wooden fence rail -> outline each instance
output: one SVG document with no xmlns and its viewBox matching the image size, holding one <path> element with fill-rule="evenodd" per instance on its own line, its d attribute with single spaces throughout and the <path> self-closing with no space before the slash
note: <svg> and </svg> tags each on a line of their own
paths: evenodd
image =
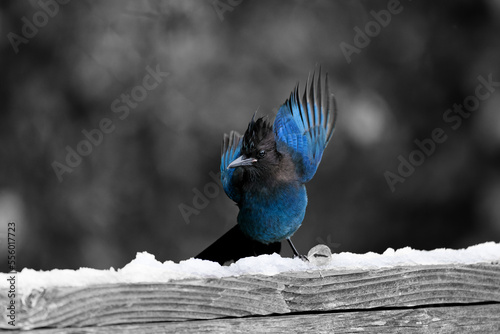
<svg viewBox="0 0 500 334">
<path fill-rule="evenodd" d="M 342 333 L 365 332 L 388 333 L 463 333 L 482 332 L 500 333 L 500 263 L 482 263 L 470 265 L 403 266 L 370 270 L 342 270 L 336 269 L 281 273 L 273 276 L 251 275 L 217 278 L 175 280 L 164 283 L 118 284 L 95 285 L 87 287 L 58 287 L 22 292 L 16 315 L 17 330 L 33 333 L 200 333 L 208 332 L 227 333 L 256 333 L 261 332 L 284 333 Z M 12 329 L 5 315 L 0 321 L 0 328 Z M 7 294 L 1 294 L 0 305 L 8 305 Z"/>
</svg>

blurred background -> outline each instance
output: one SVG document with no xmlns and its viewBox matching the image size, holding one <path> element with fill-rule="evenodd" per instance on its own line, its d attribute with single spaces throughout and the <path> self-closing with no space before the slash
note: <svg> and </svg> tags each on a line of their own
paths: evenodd
<svg viewBox="0 0 500 334">
<path fill-rule="evenodd" d="M 222 134 L 233 129 L 243 133 L 254 111 L 272 118 L 298 82 L 303 86 L 309 73 L 319 64 L 330 75 L 330 89 L 336 94 L 339 110 L 337 128 L 314 179 L 308 185 L 309 205 L 303 225 L 293 237 L 296 245 L 303 254 L 318 243 L 326 243 L 335 252 L 383 252 L 386 248 L 460 248 L 487 241 L 500 241 L 500 83 L 500 22 L 500 1 L 411 2 L 407 1 L 283 1 L 214 0 L 206 1 L 58 1 L 9 1 L 0 3 L 0 98 L 2 102 L 0 117 L 0 229 L 3 255 L 8 221 L 16 222 L 17 268 L 119 268 L 130 262 L 138 251 L 148 251 L 161 261 L 187 259 L 197 254 L 236 223 L 237 208 L 226 196 L 217 180 Z M 429 156 L 417 153 L 416 141 L 430 139 L 435 128 L 441 128 L 446 138 Z M 472 113 L 446 111 L 467 102 Z M 417 166 L 409 172 L 399 165 L 411 157 Z M 285 244 L 283 256 L 291 255 Z"/>
</svg>

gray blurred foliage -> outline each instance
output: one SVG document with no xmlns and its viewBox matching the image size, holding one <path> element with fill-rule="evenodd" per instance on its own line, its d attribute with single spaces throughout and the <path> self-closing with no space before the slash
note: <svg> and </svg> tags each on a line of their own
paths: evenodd
<svg viewBox="0 0 500 334">
<path fill-rule="evenodd" d="M 236 222 L 237 209 L 220 188 L 211 188 L 213 197 L 198 203 L 201 208 L 186 221 L 179 209 L 180 203 L 192 207 L 196 189 L 202 192 L 219 168 L 221 135 L 233 129 L 243 132 L 254 111 L 272 116 L 298 82 L 304 83 L 317 64 L 329 72 L 331 88 L 338 98 L 339 112 L 337 129 L 314 179 L 308 184 L 309 204 L 305 220 L 293 240 L 304 254 L 320 240 L 328 240 L 333 251 L 368 252 L 410 246 L 415 248 L 462 247 L 491 240 L 500 242 L 500 88 L 453 132 L 443 121 L 443 112 L 473 93 L 480 75 L 500 80 L 500 6 L 499 1 L 401 2 L 403 10 L 348 62 L 339 46 L 342 42 L 353 44 L 356 26 L 362 29 L 374 17 L 369 13 L 387 8 L 389 1 L 142 1 L 68 1 L 15 53 L 8 33 L 22 34 L 24 16 L 30 21 L 49 1 L 8 1 L 0 3 L 0 54 L 2 110 L 0 114 L 0 217 L 5 228 L 11 219 L 17 223 L 18 269 L 29 267 L 37 269 L 92 267 L 97 268 L 122 267 L 140 251 L 152 252 L 160 260 L 184 260 L 198 253 Z M 416 147 L 413 140 L 428 138 L 435 127 L 445 128 L 448 139 L 403 182 L 390 191 L 383 172 L 397 172 L 399 154 L 406 158 Z M 74 149 L 85 138 L 81 131 L 96 129 L 103 118 L 109 118 L 115 128 L 60 182 L 52 166 L 54 161 L 65 163 L 67 145 Z M 142 84 L 147 65 L 170 74 L 121 120 L 111 107 L 113 101 Z M 221 13 L 220 2 L 231 8 Z"/>
</svg>

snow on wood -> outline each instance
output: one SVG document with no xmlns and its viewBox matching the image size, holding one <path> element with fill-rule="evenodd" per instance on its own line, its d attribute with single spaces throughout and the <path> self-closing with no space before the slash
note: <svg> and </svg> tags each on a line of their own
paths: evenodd
<svg viewBox="0 0 500 334">
<path fill-rule="evenodd" d="M 408 247 L 396 250 L 390 248 L 381 254 L 371 252 L 364 254 L 355 254 L 346 252 L 333 254 L 329 265 L 318 267 L 312 263 L 308 263 L 298 259 L 284 258 L 277 254 L 244 258 L 228 266 L 222 266 L 214 262 L 194 258 L 176 263 L 172 261 L 160 262 L 152 255 L 145 252 L 137 253 L 136 258 L 121 269 L 98 270 L 87 268 L 82 268 L 78 270 L 57 269 L 49 271 L 37 271 L 25 268 L 17 274 L 18 287 L 19 292 L 28 292 L 34 289 L 54 287 L 80 287 L 92 285 L 127 283 L 163 283 L 173 280 L 192 278 L 211 278 L 244 275 L 274 275 L 285 272 L 316 270 L 320 268 L 324 270 L 342 270 L 375 269 L 399 266 L 408 266 L 454 264 L 470 264 L 500 261 L 500 243 L 488 242 L 463 249 L 456 250 L 450 249 L 438 249 L 429 251 L 415 250 Z M 8 287 L 7 279 L 10 274 L 0 274 L 0 291 Z"/>
<path fill-rule="evenodd" d="M 17 274 L 19 292 L 15 327 L 26 329 L 48 327 L 94 329 L 98 326 L 115 326 L 173 322 L 184 321 L 187 329 L 190 325 L 188 320 L 239 318 L 246 316 L 296 315 L 314 312 L 324 312 L 336 317 L 332 312 L 363 312 L 380 308 L 395 311 L 400 308 L 461 305 L 491 305 L 497 312 L 500 301 L 500 243 L 487 243 L 460 250 L 417 251 L 408 248 L 387 251 L 382 254 L 369 253 L 361 255 L 345 253 L 333 254 L 331 264 L 320 267 L 294 259 L 283 259 L 278 254 L 243 259 L 226 268 L 212 262 L 192 259 L 176 264 L 169 261 L 161 263 L 148 254 L 139 254 L 135 260 L 120 270 L 103 270 L 81 269 L 76 271 L 56 270 L 48 272 L 25 270 Z M 9 319 L 5 315 L 0 321 L 0 328 L 12 328 L 8 323 Z M 6 294 L 1 294 L 0 302 L 3 306 L 10 302 Z M 2 285 L 9 274 L 2 274 Z M 383 317 L 377 320 L 386 323 Z"/>
</svg>

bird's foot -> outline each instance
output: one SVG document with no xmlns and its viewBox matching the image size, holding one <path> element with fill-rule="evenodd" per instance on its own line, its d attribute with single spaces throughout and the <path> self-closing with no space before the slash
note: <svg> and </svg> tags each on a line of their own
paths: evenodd
<svg viewBox="0 0 500 334">
<path fill-rule="evenodd" d="M 292 258 L 296 259 L 294 258 L 299 258 L 303 261 L 305 262 L 309 262 L 309 260 L 307 256 L 306 255 L 302 255 L 298 254 L 300 255 L 294 255 L 294 257 Z"/>
<path fill-rule="evenodd" d="M 287 238 L 287 242 L 288 242 L 294 254 L 294 258 L 299 258 L 305 262 L 309 262 L 309 261 L 308 257 L 304 255 L 300 255 L 295 247 L 292 242 L 290 238 Z"/>
</svg>

